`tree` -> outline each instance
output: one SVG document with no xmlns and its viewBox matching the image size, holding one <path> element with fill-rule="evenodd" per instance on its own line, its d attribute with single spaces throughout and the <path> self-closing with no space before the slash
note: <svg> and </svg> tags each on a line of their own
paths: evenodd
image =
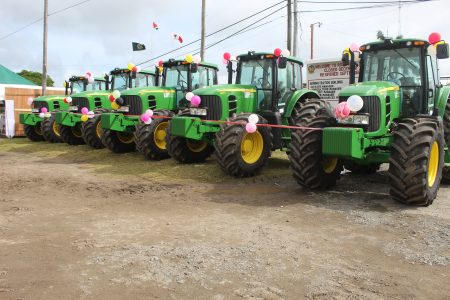
<svg viewBox="0 0 450 300">
<path fill-rule="evenodd" d="M 38 85 L 41 85 L 42 83 L 42 73 L 33 71 L 25 70 L 23 70 L 17 74 L 29 80 Z M 47 85 L 48 87 L 52 87 L 54 86 L 54 82 L 52 78 L 48 75 L 47 78 Z"/>
</svg>

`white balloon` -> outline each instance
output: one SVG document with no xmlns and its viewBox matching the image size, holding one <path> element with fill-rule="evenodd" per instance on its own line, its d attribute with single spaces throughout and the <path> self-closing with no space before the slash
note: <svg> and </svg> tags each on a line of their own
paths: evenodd
<svg viewBox="0 0 450 300">
<path fill-rule="evenodd" d="M 136 67 L 136 71 L 138 74 L 141 70 L 141 67 L 137 66 Z"/>
<path fill-rule="evenodd" d="M 46 113 L 45 112 L 44 117 L 49 118 L 51 117 L 51 113 Z"/>
<path fill-rule="evenodd" d="M 259 120 L 259 119 L 258 115 L 254 114 L 251 114 L 248 118 L 249 123 L 257 124 Z"/>
<path fill-rule="evenodd" d="M 90 118 L 94 118 L 95 117 L 95 113 L 92 111 L 90 111 L 87 113 L 89 119 Z"/>
<path fill-rule="evenodd" d="M 188 92 L 187 94 L 186 92 L 185 98 L 186 96 L 186 100 L 191 101 L 191 99 L 195 96 L 194 93 L 190 92 Z"/>
<path fill-rule="evenodd" d="M 69 97 L 66 97 L 67 104 L 68 103 L 72 103 L 72 99 L 69 95 Z"/>
<path fill-rule="evenodd" d="M 237 61 L 237 57 L 234 55 L 233 54 L 230 58 L 231 61 Z"/>
<path fill-rule="evenodd" d="M 291 55 L 290 51 L 288 49 L 284 49 L 281 54 L 282 54 L 282 56 L 286 57 Z"/>
<path fill-rule="evenodd" d="M 201 59 L 202 60 L 200 55 L 196 54 L 198 55 L 194 55 L 193 57 L 193 61 L 196 65 L 197 64 L 201 63 Z"/>
<path fill-rule="evenodd" d="M 32 105 L 33 101 L 34 101 L 32 97 L 29 97 L 27 101 L 27 103 L 30 107 Z"/>
<path fill-rule="evenodd" d="M 151 118 L 146 121 L 144 123 L 148 125 L 152 123 L 152 119 Z"/>
<path fill-rule="evenodd" d="M 119 98 L 121 95 L 120 91 L 116 90 L 114 90 L 112 94 L 115 99 Z"/>
<path fill-rule="evenodd" d="M 348 107 L 349 107 L 351 111 L 356 112 L 360 111 L 363 107 L 364 106 L 364 102 L 362 98 L 360 96 L 356 95 L 353 95 L 349 97 L 347 101 Z"/>
<path fill-rule="evenodd" d="M 88 83 L 92 83 L 96 80 L 92 77 L 89 77 L 88 79 Z"/>
<path fill-rule="evenodd" d="M 46 117 L 45 116 L 45 114 L 41 112 L 40 114 L 39 112 L 39 117 L 42 118 Z"/>
</svg>

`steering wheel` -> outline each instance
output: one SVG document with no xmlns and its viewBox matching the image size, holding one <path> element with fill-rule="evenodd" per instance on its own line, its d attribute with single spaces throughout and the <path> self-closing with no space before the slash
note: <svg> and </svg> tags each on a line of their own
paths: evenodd
<svg viewBox="0 0 450 300">
<path fill-rule="evenodd" d="M 391 78 L 394 80 L 399 80 L 406 77 L 405 75 L 399 72 L 394 71 L 389 73 L 388 73 L 386 77 L 387 80 L 391 80 L 389 79 L 391 75 L 396 74 L 401 75 L 401 78 L 397 79 L 398 78 L 393 79 L 395 78 Z"/>
<path fill-rule="evenodd" d="M 266 88 L 270 86 L 270 82 L 267 80 L 262 79 L 264 78 L 258 78 L 258 85 L 262 87 L 260 88 Z"/>
<path fill-rule="evenodd" d="M 178 82 L 178 83 L 181 87 L 183 89 L 187 88 L 188 85 L 186 81 L 180 79 Z"/>
</svg>

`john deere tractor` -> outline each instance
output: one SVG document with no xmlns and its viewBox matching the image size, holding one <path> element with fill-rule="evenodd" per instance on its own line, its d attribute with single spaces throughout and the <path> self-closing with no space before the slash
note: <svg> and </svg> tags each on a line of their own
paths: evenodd
<svg viewBox="0 0 450 300">
<path fill-rule="evenodd" d="M 168 119 L 156 118 L 149 124 L 145 124 L 140 121 L 140 116 L 150 109 L 154 111 L 154 116 L 171 116 L 180 109 L 188 106 L 184 97 L 185 93 L 195 88 L 217 83 L 217 66 L 209 63 L 192 64 L 179 60 L 170 60 L 163 63 L 162 83 L 160 87 L 151 87 L 132 89 L 122 93 L 120 101 L 123 105 L 117 111 L 102 114 L 103 142 L 112 152 L 123 153 L 133 151 L 137 148 L 146 158 L 156 160 L 168 157 L 165 142 L 166 129 L 168 125 Z"/>
<path fill-rule="evenodd" d="M 191 107 L 171 120 L 167 138 L 169 154 L 180 163 L 191 163 L 204 161 L 215 150 L 215 155 L 220 166 L 225 173 L 238 177 L 253 176 L 261 170 L 267 161 L 272 151 L 278 149 L 287 150 L 291 139 L 290 130 L 286 128 L 277 128 L 276 126 L 293 124 L 304 101 L 311 99 L 320 98 L 316 92 L 302 88 L 302 61 L 294 57 L 278 57 L 273 54 L 251 52 L 237 57 L 236 84 L 231 84 L 233 71 L 232 61 L 228 62 L 228 85 L 220 85 L 193 90 L 193 93 L 201 98 L 201 104 L 197 107 Z M 256 132 L 246 132 L 246 124 L 251 114 L 257 114 L 259 126 Z"/>
<path fill-rule="evenodd" d="M 449 46 L 444 41 L 433 45 L 422 39 L 393 39 L 383 38 L 378 41 L 360 46 L 359 82 L 350 85 L 340 92 L 339 101 L 350 109 L 343 115 L 329 109 L 324 103 L 309 100 L 300 110 L 297 125 L 319 130 L 297 130 L 293 132 L 292 148 L 290 159 L 295 178 L 300 185 L 312 189 L 324 189 L 334 186 L 341 173 L 343 165 L 352 171 L 370 173 L 377 169 L 380 164 L 389 162 L 390 193 L 393 198 L 406 204 L 425 206 L 430 205 L 436 197 L 441 180 L 450 181 L 450 155 L 448 147 L 450 143 L 450 87 L 444 87 L 439 83 L 438 60 L 449 57 Z M 344 63 L 350 64 L 353 79 L 356 64 L 355 53 L 347 50 L 343 58 Z"/>
<path fill-rule="evenodd" d="M 87 144 L 92 147 L 97 149 L 104 148 L 101 138 L 102 128 L 101 130 L 100 114 L 111 110 L 111 102 L 109 99 L 111 92 L 109 89 L 109 76 L 106 75 L 104 81 L 106 85 L 93 84 L 84 92 L 72 95 L 72 102 L 67 112 L 59 112 L 56 117 L 62 139 L 68 144 L 73 145 Z M 155 73 L 151 71 L 142 71 L 138 73 L 126 69 L 116 68 L 110 72 L 111 80 L 111 90 L 123 90 L 140 86 L 151 86 L 155 85 Z M 83 122 L 81 113 L 84 107 L 95 114 Z"/>
<path fill-rule="evenodd" d="M 32 109 L 32 113 L 24 113 L 20 114 L 20 123 L 24 125 L 26 136 L 32 141 L 43 141 L 45 140 L 53 143 L 62 141 L 57 123 L 54 121 L 56 120 L 55 113 L 59 111 L 66 111 L 69 109 L 69 105 L 64 100 L 66 96 L 60 95 L 49 95 L 47 96 L 42 96 L 38 97 L 33 100 Z M 86 87 L 84 78 L 79 76 L 72 76 L 69 81 L 65 81 L 65 95 L 71 94 L 74 92 L 84 91 Z M 45 117 L 38 116 L 43 112 L 41 111 L 46 111 Z"/>
</svg>

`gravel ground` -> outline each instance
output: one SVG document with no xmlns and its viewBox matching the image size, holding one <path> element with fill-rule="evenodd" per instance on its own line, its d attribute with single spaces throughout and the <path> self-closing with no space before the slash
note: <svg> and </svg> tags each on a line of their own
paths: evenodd
<svg viewBox="0 0 450 300">
<path fill-rule="evenodd" d="M 6 142 L 0 140 L 0 299 L 285 299 L 450 299 L 450 187 L 442 186 L 435 204 L 426 208 L 408 207 L 395 202 L 388 196 L 388 181 L 385 169 L 372 176 L 354 176 L 346 172 L 335 188 L 326 192 L 310 192 L 298 187 L 290 175 L 285 155 L 277 153 L 261 176 L 243 180 L 224 178 L 212 159 L 204 165 L 180 166 L 171 161 L 154 163 L 145 161 L 137 154 L 113 155 L 104 150 L 93 151 L 84 146 L 72 147 L 64 145 L 32 144 L 25 141 Z"/>
</svg>

